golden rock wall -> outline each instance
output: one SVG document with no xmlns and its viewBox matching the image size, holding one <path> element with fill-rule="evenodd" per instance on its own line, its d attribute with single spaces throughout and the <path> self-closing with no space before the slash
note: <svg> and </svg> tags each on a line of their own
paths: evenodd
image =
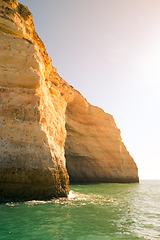
<svg viewBox="0 0 160 240">
<path fill-rule="evenodd" d="M 27 8 L 15 1 L 0 1 L 0 92 L 0 185 L 0 200 L 45 199 L 62 196 L 67 196 L 69 191 L 69 180 L 66 168 L 66 162 L 64 156 L 64 145 L 66 136 L 65 123 L 65 116 L 66 104 L 65 95 L 61 89 L 61 85 L 69 86 L 66 82 L 56 84 L 57 79 L 60 78 L 52 64 L 51 60 L 46 52 L 45 48 L 35 31 L 34 28 L 32 15 Z"/>
<path fill-rule="evenodd" d="M 126 149 L 121 139 L 120 131 L 117 127 L 112 116 L 106 113 L 102 109 L 90 105 L 83 96 L 60 77 L 56 69 L 52 66 L 52 62 L 46 51 L 45 47 L 35 30 L 32 15 L 28 8 L 17 2 L 17 0 L 0 0 L 0 200 L 15 200 L 48 199 L 54 197 L 67 196 L 69 191 L 69 175 L 71 182 L 138 182 L 138 172 L 136 164 Z M 66 168 L 66 159 L 67 161 L 67 171 Z"/>
<path fill-rule="evenodd" d="M 105 113 L 102 109 L 93 106 L 87 102 L 87 101 L 78 91 L 74 90 L 74 100 L 68 103 L 66 113 L 66 123 L 67 135 L 65 147 L 65 155 L 67 162 L 67 168 L 70 178 L 71 182 L 87 183 L 92 182 L 139 182 L 138 174 L 137 166 L 122 142 L 120 130 L 117 127 L 113 118 L 110 114 Z"/>
</svg>

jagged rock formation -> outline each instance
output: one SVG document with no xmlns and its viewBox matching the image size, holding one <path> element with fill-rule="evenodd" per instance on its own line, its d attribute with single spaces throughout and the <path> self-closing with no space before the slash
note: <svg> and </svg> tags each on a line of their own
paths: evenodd
<svg viewBox="0 0 160 240">
<path fill-rule="evenodd" d="M 35 30 L 33 21 L 33 17 L 28 8 L 17 2 L 17 0 L 0 0 L 0 147 L 0 200 L 48 199 L 54 197 L 67 196 L 69 189 L 69 178 L 66 169 L 66 161 L 64 155 L 64 147 L 65 147 L 68 171 L 72 182 L 129 181 L 138 181 L 137 167 L 125 148 L 120 137 L 120 133 L 115 124 L 112 116 L 104 113 L 101 109 L 92 106 L 75 90 L 59 76 L 56 69 L 52 66 L 52 62 L 46 51 L 45 47 Z M 66 137 L 66 128 L 67 130 L 67 140 Z"/>
<path fill-rule="evenodd" d="M 96 182 L 138 182 L 138 170 L 136 165 L 133 159 L 129 154 L 124 145 L 122 141 L 120 131 L 117 127 L 112 116 L 106 113 L 102 109 L 93 106 L 89 104 L 86 100 L 78 91 L 74 90 L 74 98 L 72 102 L 68 103 L 67 107 L 66 116 L 66 121 L 67 137 L 65 147 L 65 154 L 67 161 L 67 169 L 70 177 L 70 181 L 75 183 L 77 182 L 81 183 Z"/>
<path fill-rule="evenodd" d="M 27 7 L 20 4 L 15 0 L 0 0 L 0 96 L 0 191 L 0 200 L 37 199 L 46 199 L 58 196 L 67 196 L 69 191 L 69 180 L 65 165 L 64 150 L 64 145 L 66 136 L 65 123 L 65 113 L 67 101 L 72 95 L 71 88 L 65 81 L 60 78 L 52 64 L 51 60 L 46 52 L 44 45 L 35 31 L 33 22 L 33 18 Z"/>
</svg>

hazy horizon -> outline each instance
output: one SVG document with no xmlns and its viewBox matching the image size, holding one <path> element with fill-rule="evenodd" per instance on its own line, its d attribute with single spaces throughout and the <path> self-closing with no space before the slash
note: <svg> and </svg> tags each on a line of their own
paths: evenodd
<svg viewBox="0 0 160 240">
<path fill-rule="evenodd" d="M 44 1 L 40 0 L 20 0 L 19 2 L 27 6 L 33 14 L 35 29 L 45 45 L 48 53 L 51 58 L 53 63 L 61 77 L 81 93 L 86 98 L 88 102 L 103 109 L 106 112 L 113 115 L 116 123 L 122 134 L 122 140 L 138 166 L 140 179 L 160 179 L 160 155 L 159 151 L 160 141 L 160 113 L 159 109 L 160 105 L 160 20 L 160 0 L 154 0 L 86 0 L 77 1 L 71 0 L 48 0 Z"/>
</svg>

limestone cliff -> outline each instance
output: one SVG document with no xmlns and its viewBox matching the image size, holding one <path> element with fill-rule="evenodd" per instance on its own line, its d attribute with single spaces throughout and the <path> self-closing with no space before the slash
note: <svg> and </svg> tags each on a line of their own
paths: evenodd
<svg viewBox="0 0 160 240">
<path fill-rule="evenodd" d="M 121 181 L 126 182 L 138 181 L 137 167 L 121 140 L 120 133 L 115 124 L 112 116 L 103 112 L 101 109 L 91 106 L 83 97 L 58 75 L 57 70 L 52 66 L 52 62 L 46 51 L 45 47 L 35 30 L 32 15 L 28 8 L 17 2 L 17 0 L 0 0 L 0 147 L 0 200 L 48 199 L 54 197 L 67 196 L 69 189 L 69 179 L 66 168 L 66 161 L 64 155 L 64 147 L 66 152 L 67 168 L 72 182 L 114 182 Z"/>
<path fill-rule="evenodd" d="M 46 199 L 61 196 L 67 196 L 69 189 L 69 182 L 64 155 L 64 145 L 66 136 L 65 123 L 65 118 L 66 102 L 72 95 L 71 88 L 65 81 L 60 78 L 52 64 L 51 60 L 46 52 L 44 45 L 35 31 L 33 22 L 33 18 L 27 7 L 20 4 L 15 0 L 0 0 L 0 147 L 0 200 L 37 199 Z"/>
<path fill-rule="evenodd" d="M 77 182 L 81 183 L 98 182 L 138 182 L 138 170 L 136 165 L 133 159 L 128 152 L 125 147 L 122 141 L 120 131 L 117 127 L 112 116 L 106 113 L 102 109 L 93 106 L 89 104 L 86 100 L 78 91 L 74 90 L 74 98 L 72 102 L 68 103 L 67 107 L 66 116 L 66 121 L 67 137 L 65 147 L 65 154 L 67 162 L 67 169 L 70 177 L 70 181 L 75 183 Z"/>
</svg>

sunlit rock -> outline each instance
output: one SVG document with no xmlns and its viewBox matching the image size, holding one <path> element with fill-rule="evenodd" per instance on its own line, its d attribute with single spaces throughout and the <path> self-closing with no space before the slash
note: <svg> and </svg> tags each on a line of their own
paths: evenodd
<svg viewBox="0 0 160 240">
<path fill-rule="evenodd" d="M 138 182 L 137 166 L 127 151 L 121 139 L 120 132 L 116 126 L 113 117 L 102 110 L 89 104 L 84 97 L 59 76 L 56 69 L 52 66 L 52 62 L 46 51 L 45 47 L 35 30 L 32 15 L 28 8 L 17 2 L 17 0 L 0 0 L 0 200 L 16 200 L 49 199 L 53 197 L 67 196 L 69 192 L 69 175 L 71 182 Z M 66 168 L 66 159 L 67 161 L 67 171 Z"/>
<path fill-rule="evenodd" d="M 0 5 L 0 98 L 0 193 L 0 200 L 47 199 L 54 197 L 67 196 L 69 191 L 69 180 L 66 168 L 66 162 L 64 156 L 64 145 L 66 136 L 65 123 L 65 112 L 67 104 L 65 98 L 69 99 L 70 93 L 66 91 L 71 87 L 60 78 L 52 64 L 51 60 L 46 52 L 44 45 L 35 31 L 33 21 L 32 15 L 26 7 L 16 1 L 11 0 L 5 1 L 0 0 Z M 63 84 L 66 87 L 65 94 L 63 89 L 60 88 Z"/>
<path fill-rule="evenodd" d="M 113 118 L 110 114 L 105 113 L 102 109 L 93 106 L 87 102 L 87 101 L 78 91 L 74 90 L 74 100 L 67 105 L 66 117 L 66 121 L 67 137 L 65 147 L 65 154 L 67 161 L 67 169 L 70 176 L 70 181 L 75 183 L 77 182 L 81 183 L 98 182 L 138 182 L 138 170 L 136 165 L 133 159 L 122 142 L 120 130 L 117 127 Z"/>
</svg>

